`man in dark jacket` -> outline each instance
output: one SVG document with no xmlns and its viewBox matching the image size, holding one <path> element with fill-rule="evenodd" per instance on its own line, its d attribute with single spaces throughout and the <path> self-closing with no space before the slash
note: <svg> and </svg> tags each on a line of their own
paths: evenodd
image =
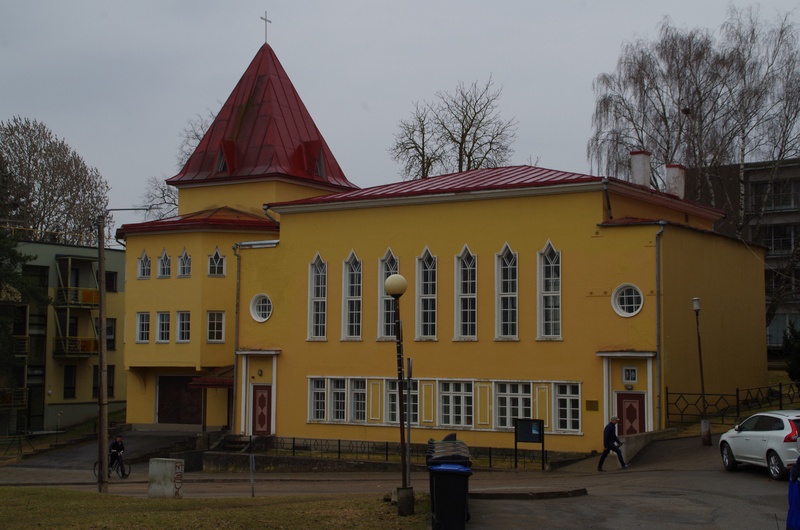
<svg viewBox="0 0 800 530">
<path fill-rule="evenodd" d="M 623 468 L 627 468 L 628 466 L 624 461 L 620 448 L 623 444 L 616 435 L 616 426 L 620 419 L 616 416 L 612 416 L 609 422 L 604 429 L 603 436 L 603 441 L 604 449 L 598 464 L 598 471 L 605 471 L 602 469 L 604 462 L 610 451 L 614 451 L 619 459 L 620 466 Z"/>
<path fill-rule="evenodd" d="M 114 440 L 110 445 L 109 449 L 110 453 L 110 457 L 108 465 L 108 473 L 111 477 L 111 471 L 114 464 L 121 456 L 124 451 L 124 444 L 121 436 L 117 435 Z"/>
</svg>

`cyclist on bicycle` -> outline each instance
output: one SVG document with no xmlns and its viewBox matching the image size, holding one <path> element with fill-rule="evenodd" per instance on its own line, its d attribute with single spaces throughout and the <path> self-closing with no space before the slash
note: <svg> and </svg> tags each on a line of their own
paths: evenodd
<svg viewBox="0 0 800 530">
<path fill-rule="evenodd" d="M 114 440 L 110 445 L 109 449 L 110 455 L 108 466 L 108 475 L 111 476 L 111 471 L 118 460 L 121 461 L 121 456 L 125 449 L 124 444 L 120 435 L 117 435 Z"/>
</svg>

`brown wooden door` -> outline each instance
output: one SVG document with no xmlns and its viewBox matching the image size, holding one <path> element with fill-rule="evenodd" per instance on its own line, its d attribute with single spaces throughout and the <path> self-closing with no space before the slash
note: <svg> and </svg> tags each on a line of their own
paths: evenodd
<svg viewBox="0 0 800 530">
<path fill-rule="evenodd" d="M 158 423 L 193 424 L 201 425 L 202 419 L 202 391 L 198 388 L 193 388 L 188 385 L 192 380 L 192 376 L 158 376 Z"/>
<path fill-rule="evenodd" d="M 253 435 L 260 436 L 271 435 L 271 385 L 255 385 L 253 388 Z"/>
<path fill-rule="evenodd" d="M 617 393 L 617 409 L 620 420 L 618 427 L 618 435 L 628 435 L 641 433 L 645 432 L 645 398 L 644 394 L 638 393 Z"/>
</svg>

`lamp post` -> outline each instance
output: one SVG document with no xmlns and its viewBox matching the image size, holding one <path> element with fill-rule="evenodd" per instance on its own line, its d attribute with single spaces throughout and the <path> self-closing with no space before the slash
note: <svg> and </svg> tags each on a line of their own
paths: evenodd
<svg viewBox="0 0 800 530">
<path fill-rule="evenodd" d="M 108 410 L 107 387 L 107 315 L 105 265 L 105 241 L 106 217 L 110 211 L 149 211 L 150 208 L 122 208 L 120 209 L 106 209 L 96 218 L 94 223 L 97 229 L 98 259 L 98 308 L 99 312 L 98 325 L 98 390 L 97 394 L 98 412 L 98 474 L 97 479 L 98 493 L 108 493 Z"/>
<path fill-rule="evenodd" d="M 414 514 L 414 504 L 413 489 L 410 485 L 410 474 L 407 467 L 409 463 L 407 459 L 404 423 L 405 413 L 405 407 L 403 391 L 404 380 L 403 375 L 403 359 L 402 324 L 400 317 L 399 306 L 400 297 L 404 294 L 407 288 L 407 281 L 402 275 L 392 274 L 385 279 L 384 286 L 385 292 L 394 299 L 395 330 L 397 361 L 397 388 L 398 420 L 400 432 L 400 443 L 402 487 L 397 489 L 397 497 L 398 515 L 403 516 Z"/>
<path fill-rule="evenodd" d="M 699 315 L 701 309 L 699 297 L 694 297 L 692 301 L 696 319 L 696 327 L 699 363 L 701 402 L 702 409 L 701 414 L 701 443 L 705 446 L 711 446 L 711 440 L 710 423 L 707 417 L 707 404 L 705 395 L 704 376 L 702 352 Z"/>
<path fill-rule="evenodd" d="M 97 395 L 98 407 L 98 473 L 97 477 L 98 493 L 108 493 L 108 439 L 107 386 L 106 345 L 106 296 L 105 273 L 105 218 L 107 211 L 96 218 L 98 253 L 99 321 L 98 326 L 98 391 Z"/>
</svg>

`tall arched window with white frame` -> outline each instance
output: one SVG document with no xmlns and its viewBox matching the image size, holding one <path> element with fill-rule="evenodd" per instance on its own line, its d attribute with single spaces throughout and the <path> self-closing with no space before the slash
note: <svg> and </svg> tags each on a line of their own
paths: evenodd
<svg viewBox="0 0 800 530">
<path fill-rule="evenodd" d="M 310 340 L 324 340 L 326 336 L 327 296 L 327 265 L 322 259 L 318 253 L 311 263 L 309 270 L 309 311 L 308 336 Z"/>
<path fill-rule="evenodd" d="M 422 255 L 417 260 L 417 338 L 424 340 L 435 340 L 437 336 L 437 258 L 426 248 Z"/>
<path fill-rule="evenodd" d="M 561 313 L 561 253 L 554 248 L 552 244 L 548 241 L 542 251 L 538 253 L 538 340 L 560 340 L 562 328 Z"/>
<path fill-rule="evenodd" d="M 342 312 L 343 318 L 343 339 L 361 339 L 362 311 L 362 263 L 353 251 L 352 251 L 343 265 L 343 308 Z"/>
<path fill-rule="evenodd" d="M 518 256 L 506 243 L 500 253 L 496 255 L 496 268 L 495 272 L 496 278 L 496 328 L 495 335 L 498 340 L 518 340 Z"/>
<path fill-rule="evenodd" d="M 477 336 L 477 257 L 465 246 L 455 260 L 455 296 L 456 300 L 455 309 L 455 340 L 474 340 Z"/>
<path fill-rule="evenodd" d="M 385 281 L 390 275 L 399 273 L 399 262 L 391 250 L 387 250 L 384 256 L 379 263 L 379 281 L 378 292 L 380 293 L 379 302 L 379 323 L 378 338 L 385 339 L 395 339 L 395 326 L 394 299 L 386 293 L 384 285 Z"/>
</svg>

